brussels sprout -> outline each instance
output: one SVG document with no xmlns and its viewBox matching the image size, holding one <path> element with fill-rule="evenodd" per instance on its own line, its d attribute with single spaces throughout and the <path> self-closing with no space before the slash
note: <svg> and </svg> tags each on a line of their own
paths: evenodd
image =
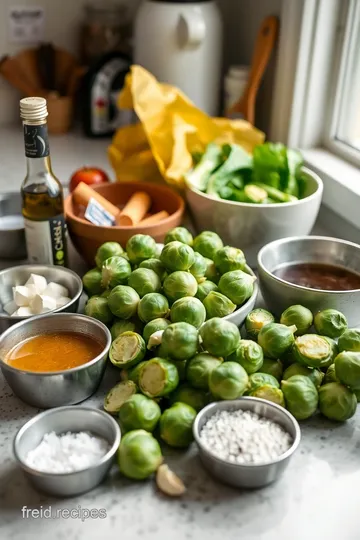
<svg viewBox="0 0 360 540">
<path fill-rule="evenodd" d="M 279 381 L 281 381 L 284 369 L 282 361 L 278 359 L 276 360 L 271 359 L 265 357 L 261 368 L 261 372 L 264 373 L 269 374 L 273 376 Z"/>
<path fill-rule="evenodd" d="M 319 391 L 319 407 L 322 414 L 329 419 L 342 422 L 348 420 L 355 414 L 357 406 L 357 400 L 356 396 L 352 391 L 342 384 L 338 382 L 332 382 L 322 386 Z"/>
<path fill-rule="evenodd" d="M 339 338 L 338 343 L 339 352 L 346 351 L 360 352 L 360 329 L 347 329 Z"/>
<path fill-rule="evenodd" d="M 165 237 L 164 241 L 165 245 L 171 242 L 176 241 L 192 246 L 193 244 L 193 237 L 192 235 L 186 228 L 182 227 L 177 227 L 168 231 L 168 232 Z"/>
<path fill-rule="evenodd" d="M 113 317 L 113 315 L 109 308 L 107 299 L 100 296 L 92 296 L 86 303 L 84 311 L 86 315 L 94 318 L 100 321 L 105 324 L 111 324 Z"/>
<path fill-rule="evenodd" d="M 296 361 L 304 365 L 309 366 L 314 368 L 327 367 L 332 358 L 332 347 L 325 337 L 314 334 L 304 334 L 304 335 L 297 337 L 293 349 L 293 354 Z"/>
<path fill-rule="evenodd" d="M 119 285 L 112 290 L 108 298 L 109 307 L 112 313 L 116 316 L 122 319 L 129 319 L 136 314 L 140 298 L 136 291 L 132 288 L 128 286 L 123 285 Z"/>
<path fill-rule="evenodd" d="M 166 244 L 161 254 L 160 259 L 163 264 L 167 270 L 171 272 L 178 271 L 184 271 L 189 270 L 195 261 L 195 257 L 193 249 L 189 246 L 180 242 L 175 241 Z"/>
<path fill-rule="evenodd" d="M 203 302 L 204 306 L 205 306 L 207 318 L 210 319 L 214 317 L 218 317 L 222 318 L 234 312 L 237 306 L 227 297 L 219 292 L 211 291 L 205 298 Z"/>
<path fill-rule="evenodd" d="M 119 383 L 110 390 L 105 397 L 104 402 L 104 410 L 111 414 L 117 414 L 124 402 L 137 392 L 137 388 L 136 384 L 132 380 L 128 380 Z"/>
<path fill-rule="evenodd" d="M 107 289 L 101 293 L 100 296 L 104 298 L 108 299 L 108 297 L 109 297 L 111 293 L 111 289 Z"/>
<path fill-rule="evenodd" d="M 149 293 L 144 296 L 140 301 L 138 305 L 138 315 L 141 321 L 147 323 L 155 319 L 160 318 L 166 318 L 169 313 L 169 305 L 166 297 L 161 294 L 157 293 Z"/>
<path fill-rule="evenodd" d="M 162 243 L 156 243 L 156 248 L 155 257 L 160 260 L 161 253 L 164 247 L 164 244 Z"/>
<path fill-rule="evenodd" d="M 98 268 L 101 269 L 104 262 L 109 258 L 116 256 L 120 256 L 123 252 L 123 250 L 119 243 L 115 242 L 106 242 L 99 247 L 96 254 L 95 258 L 95 262 Z"/>
<path fill-rule="evenodd" d="M 337 355 L 334 362 L 336 375 L 340 382 L 352 389 L 360 389 L 360 352 L 348 351 L 343 351 Z"/>
<path fill-rule="evenodd" d="M 161 288 L 161 282 L 159 276 L 152 270 L 144 268 L 138 268 L 132 272 L 128 279 L 128 285 L 131 287 L 139 294 L 140 298 L 149 293 L 159 292 Z"/>
<path fill-rule="evenodd" d="M 143 260 L 156 257 L 156 243 L 154 239 L 148 235 L 138 234 L 131 237 L 128 241 L 126 245 L 126 251 L 132 264 L 139 265 Z"/>
<path fill-rule="evenodd" d="M 296 363 L 294 363 L 287 368 L 284 372 L 283 376 L 283 380 L 286 380 L 295 375 L 301 375 L 309 377 L 317 389 L 321 386 L 324 377 L 324 373 L 318 369 L 313 369 L 303 365 Z"/>
<path fill-rule="evenodd" d="M 316 412 L 318 404 L 318 392 L 314 384 L 309 377 L 302 375 L 295 375 L 287 379 L 282 381 L 281 386 L 285 399 L 287 409 L 293 414 L 296 419 L 300 420 L 304 420 L 310 417 Z"/>
<path fill-rule="evenodd" d="M 179 382 L 179 377 L 177 369 L 175 365 L 169 361 L 159 357 L 156 357 L 146 362 L 140 371 L 139 378 L 139 386 L 142 393 L 151 398 L 165 396 L 171 393 L 177 386 Z"/>
<path fill-rule="evenodd" d="M 90 297 L 94 295 L 99 295 L 102 293 L 103 289 L 101 281 L 102 277 L 101 271 L 97 268 L 95 268 L 90 270 L 84 275 L 82 279 L 84 288 L 86 293 Z"/>
<path fill-rule="evenodd" d="M 354 390 L 353 392 L 356 397 L 358 404 L 360 401 L 360 390 Z"/>
<path fill-rule="evenodd" d="M 317 333 L 333 338 L 337 338 L 341 336 L 348 326 L 346 318 L 342 313 L 334 309 L 327 309 L 317 313 L 314 318 L 314 326 Z"/>
<path fill-rule="evenodd" d="M 193 440 L 192 426 L 197 414 L 195 409 L 185 403 L 177 402 L 168 409 L 164 411 L 160 419 L 160 436 L 162 440 L 172 447 L 179 448 L 184 448 L 190 445 Z"/>
<path fill-rule="evenodd" d="M 266 373 L 258 372 L 250 375 L 249 378 L 248 388 L 244 395 L 249 395 L 256 390 L 256 389 L 265 385 L 267 386 L 271 386 L 278 389 L 281 387 L 277 379 L 273 376 Z"/>
<path fill-rule="evenodd" d="M 135 394 L 124 402 L 119 411 L 119 415 L 118 416 L 120 425 L 123 432 L 126 432 L 138 429 L 142 429 L 149 432 L 153 432 L 161 416 L 161 410 L 158 404 L 151 399 L 141 394 Z"/>
<path fill-rule="evenodd" d="M 248 340 L 241 340 L 238 347 L 235 352 L 230 355 L 227 360 L 233 361 L 238 363 L 245 369 L 248 374 L 251 374 L 261 370 L 263 363 L 264 357 L 262 348 L 256 342 Z"/>
<path fill-rule="evenodd" d="M 249 381 L 247 373 L 242 366 L 235 362 L 228 361 L 223 363 L 211 371 L 209 378 L 209 388 L 212 394 L 217 399 L 228 400 L 236 399 L 244 394 L 247 388 Z"/>
<path fill-rule="evenodd" d="M 195 327 L 185 322 L 177 322 L 169 325 L 164 331 L 162 338 L 162 346 L 167 358 L 174 360 L 186 360 L 194 356 L 197 351 L 199 343 L 198 331 Z"/>
<path fill-rule="evenodd" d="M 247 395 L 267 400 L 279 405 L 285 408 L 285 402 L 283 392 L 279 389 L 269 385 L 264 385 L 258 387 Z"/>
<path fill-rule="evenodd" d="M 323 382 L 323 384 L 327 384 L 333 382 L 340 382 L 336 375 L 335 364 L 331 364 L 327 369 Z"/>
<path fill-rule="evenodd" d="M 115 257 L 111 257 L 105 261 L 102 267 L 102 286 L 105 288 L 113 288 L 118 285 L 125 284 L 131 273 L 131 267 L 129 262 L 122 257 L 118 256 L 113 256 Z"/>
<path fill-rule="evenodd" d="M 313 323 L 313 315 L 311 311 L 307 308 L 301 305 L 292 305 L 283 312 L 280 319 L 280 323 L 289 326 L 295 325 L 297 328 L 295 335 L 302 335 L 308 332 L 311 327 Z"/>
<path fill-rule="evenodd" d="M 170 313 L 170 318 L 172 323 L 181 322 L 185 322 L 194 326 L 198 328 L 205 322 L 206 316 L 206 311 L 204 306 L 201 301 L 196 298 L 192 297 L 184 297 L 174 302 L 171 308 Z"/>
<path fill-rule="evenodd" d="M 118 320 L 113 323 L 113 324 L 110 329 L 112 340 L 114 340 L 123 333 L 129 331 L 131 332 L 135 332 L 136 328 L 136 326 L 134 322 L 127 320 Z"/>
<path fill-rule="evenodd" d="M 128 331 L 123 333 L 112 342 L 109 353 L 109 358 L 113 365 L 120 368 L 131 367 L 139 363 L 144 358 L 146 350 L 146 346 L 142 337 L 134 332 Z"/>
<path fill-rule="evenodd" d="M 186 296 L 195 296 L 198 286 L 197 282 L 195 278 L 191 273 L 183 271 L 176 271 L 167 276 L 163 283 L 163 287 L 166 297 L 172 302 Z"/>
<path fill-rule="evenodd" d="M 120 472 L 125 476 L 131 479 L 140 480 L 146 479 L 154 473 L 162 463 L 163 459 L 160 446 L 157 440 L 148 432 L 142 429 L 128 432 L 122 439 L 118 450 L 117 457 Z"/>
<path fill-rule="evenodd" d="M 166 269 L 160 260 L 161 259 L 151 258 L 146 260 L 145 260 L 140 263 L 139 268 L 145 268 L 149 269 L 153 271 L 157 274 L 160 279 L 161 283 L 164 280 L 167 275 Z"/>
<path fill-rule="evenodd" d="M 178 373 L 179 377 L 179 381 L 182 382 L 186 380 L 186 372 L 188 360 L 183 360 L 179 361 L 169 360 L 176 366 Z"/>
<path fill-rule="evenodd" d="M 247 316 L 245 322 L 245 326 L 248 337 L 256 341 L 259 333 L 263 326 L 275 322 L 275 318 L 270 312 L 266 310 L 261 308 L 257 308 L 250 312 Z"/>
<path fill-rule="evenodd" d="M 211 259 L 204 257 L 207 267 L 204 277 L 208 280 L 216 284 L 217 284 L 220 278 L 220 274 L 217 271 L 215 264 Z"/>
<path fill-rule="evenodd" d="M 218 286 L 213 282 L 212 281 L 206 280 L 198 285 L 196 296 L 202 303 L 206 297 L 211 291 L 218 292 L 219 292 Z"/>
<path fill-rule="evenodd" d="M 209 231 L 204 231 L 195 237 L 193 244 L 194 251 L 198 252 L 205 257 L 214 261 L 214 257 L 217 251 L 223 247 L 223 243 L 220 237 L 216 233 Z"/>
<path fill-rule="evenodd" d="M 277 323 L 270 323 L 262 327 L 258 335 L 258 343 L 263 349 L 265 355 L 271 358 L 277 359 L 287 352 L 291 348 L 294 343 L 294 331 L 296 331 L 296 326 L 290 327 Z"/>
<path fill-rule="evenodd" d="M 244 254 L 240 249 L 228 246 L 225 246 L 217 251 L 214 256 L 214 262 L 217 269 L 220 274 L 224 274 L 232 271 L 239 270 L 243 270 L 246 264 L 246 260 Z"/>
<path fill-rule="evenodd" d="M 144 365 L 146 365 L 148 361 L 144 360 L 139 363 L 134 367 L 133 367 L 127 371 L 126 370 L 127 376 L 127 380 L 132 381 L 137 385 L 139 385 L 139 379 L 141 371 Z"/>
<path fill-rule="evenodd" d="M 199 353 L 188 361 L 186 371 L 186 378 L 191 385 L 195 388 L 206 391 L 210 390 L 209 389 L 209 376 L 213 369 L 214 369 L 222 363 L 222 359 L 211 355 L 207 353 Z"/>
<path fill-rule="evenodd" d="M 223 357 L 227 357 L 235 351 L 239 345 L 240 339 L 240 334 L 236 325 L 228 321 L 226 321 L 220 318 L 214 318 L 205 322 L 199 331 L 200 336 L 203 342 L 204 349 L 214 356 Z"/>
<path fill-rule="evenodd" d="M 228 272 L 221 277 L 219 281 L 219 290 L 237 305 L 241 305 L 252 296 L 254 289 L 254 282 L 256 278 L 240 270 L 237 270 Z"/>
<path fill-rule="evenodd" d="M 327 364 L 322 365 L 321 367 L 327 367 L 331 365 L 334 361 L 337 355 L 339 354 L 339 350 L 338 345 L 335 340 L 327 336 L 321 336 L 329 343 L 331 350 L 331 355 Z"/>
<path fill-rule="evenodd" d="M 185 403 L 193 408 L 198 412 L 199 411 L 206 406 L 208 402 L 208 398 L 205 392 L 199 389 L 193 388 L 187 384 L 183 384 L 176 389 L 170 396 L 170 403 L 173 404 L 177 402 Z"/>
<path fill-rule="evenodd" d="M 169 326 L 170 322 L 170 321 L 164 318 L 156 318 L 147 323 L 143 331 L 143 337 L 147 345 L 148 341 L 149 343 L 150 336 L 156 332 L 164 330 Z"/>
<path fill-rule="evenodd" d="M 194 276 L 198 283 L 202 283 L 202 282 L 206 281 L 205 275 L 207 270 L 207 264 L 206 260 L 200 253 L 194 252 L 194 262 L 190 268 L 189 270 L 192 275 Z"/>
</svg>

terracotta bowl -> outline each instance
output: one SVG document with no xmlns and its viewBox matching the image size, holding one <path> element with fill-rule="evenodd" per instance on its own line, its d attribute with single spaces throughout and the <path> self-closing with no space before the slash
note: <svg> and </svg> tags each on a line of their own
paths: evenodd
<svg viewBox="0 0 360 540">
<path fill-rule="evenodd" d="M 142 226 L 116 226 L 112 227 L 98 226 L 92 224 L 83 218 L 83 209 L 74 203 L 71 193 L 65 200 L 65 210 L 70 237 L 77 250 L 89 265 L 94 265 L 94 257 L 99 246 L 107 241 L 118 241 L 124 248 L 129 238 L 136 234 L 147 234 L 151 236 L 158 242 L 162 242 L 168 230 L 181 224 L 185 206 L 183 199 L 172 189 L 166 186 L 142 182 L 121 182 L 117 183 L 107 183 L 92 187 L 94 189 L 116 206 L 122 207 L 136 191 L 144 191 L 149 194 L 152 200 L 151 214 L 164 210 L 169 213 L 169 217 L 156 224 Z"/>
</svg>

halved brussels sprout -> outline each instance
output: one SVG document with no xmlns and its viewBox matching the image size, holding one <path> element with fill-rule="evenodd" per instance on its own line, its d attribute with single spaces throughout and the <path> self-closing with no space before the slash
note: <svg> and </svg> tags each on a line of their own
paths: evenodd
<svg viewBox="0 0 360 540">
<path fill-rule="evenodd" d="M 142 336 L 134 332 L 128 331 L 123 333 L 112 342 L 109 353 L 109 358 L 113 365 L 120 368 L 128 368 L 136 365 L 144 358 L 146 350 L 146 346 Z"/>
<path fill-rule="evenodd" d="M 206 260 L 200 253 L 196 252 L 194 252 L 194 262 L 190 268 L 189 270 L 192 275 L 194 276 L 198 283 L 202 283 L 202 282 L 206 281 L 205 275 L 208 267 Z"/>
<path fill-rule="evenodd" d="M 314 334 L 304 334 L 304 335 L 297 337 L 293 349 L 293 355 L 297 362 L 314 368 L 327 367 L 332 358 L 332 347 L 325 337 Z"/>
<path fill-rule="evenodd" d="M 153 474 L 161 464 L 163 460 L 160 446 L 157 440 L 148 432 L 144 430 L 135 430 L 129 432 L 122 437 L 117 456 L 118 463 L 120 471 L 123 475 L 131 479 L 140 480 L 144 480 Z"/>
<path fill-rule="evenodd" d="M 344 332 L 339 338 L 338 342 L 339 352 L 346 351 L 360 352 L 360 329 L 349 329 L 344 331 Z"/>
<path fill-rule="evenodd" d="M 113 323 L 113 324 L 110 329 L 112 340 L 114 340 L 123 333 L 128 331 L 135 332 L 136 328 L 136 327 L 135 323 L 129 320 L 118 320 Z"/>
<path fill-rule="evenodd" d="M 151 398 L 166 396 L 175 390 L 179 382 L 179 375 L 176 366 L 171 362 L 160 357 L 156 357 L 146 362 L 140 371 L 139 378 L 139 386 L 142 393 Z"/>
<path fill-rule="evenodd" d="M 84 309 L 85 315 L 92 317 L 100 321 L 105 324 L 110 324 L 113 319 L 113 315 L 109 308 L 108 301 L 107 299 L 100 296 L 92 296 L 87 302 Z"/>
<path fill-rule="evenodd" d="M 331 382 L 340 382 L 336 375 L 335 364 L 331 364 L 327 369 L 323 382 L 323 384 L 327 384 Z"/>
<path fill-rule="evenodd" d="M 139 268 L 146 268 L 152 270 L 157 274 L 160 279 L 161 283 L 164 280 L 167 275 L 167 273 L 165 268 L 160 259 L 155 258 L 151 258 L 146 260 L 145 260 L 140 263 Z"/>
<path fill-rule="evenodd" d="M 264 357 L 262 348 L 256 342 L 249 340 L 244 340 L 242 339 L 239 344 L 235 352 L 230 355 L 227 360 L 233 361 L 238 363 L 245 369 L 248 374 L 251 374 L 261 370 L 263 363 Z"/>
<path fill-rule="evenodd" d="M 193 244 L 193 237 L 192 235 L 186 228 L 182 227 L 176 227 L 170 230 L 169 230 L 165 237 L 164 244 L 168 244 L 169 243 L 175 241 L 181 242 L 190 246 L 194 245 Z"/>
<path fill-rule="evenodd" d="M 195 278 L 191 273 L 183 271 L 176 271 L 167 276 L 163 284 L 163 288 L 166 296 L 170 302 L 174 302 L 179 299 L 183 297 L 190 296 L 195 296 L 196 292 L 197 292 L 198 284 Z"/>
<path fill-rule="evenodd" d="M 211 291 L 205 298 L 203 302 L 204 306 L 205 306 L 207 318 L 210 319 L 214 317 L 218 317 L 222 318 L 234 312 L 236 308 L 236 306 L 228 297 L 223 294 L 219 292 Z"/>
<path fill-rule="evenodd" d="M 219 250 L 223 247 L 223 243 L 220 237 L 215 233 L 211 231 L 204 231 L 195 237 L 193 244 L 194 251 L 198 252 L 205 257 L 209 259 L 213 260 L 216 253 Z"/>
<path fill-rule="evenodd" d="M 214 318 L 205 322 L 200 329 L 199 333 L 202 340 L 204 349 L 208 351 L 211 354 L 218 357 L 227 357 L 237 349 L 240 341 L 240 334 L 236 325 L 220 318 Z"/>
<path fill-rule="evenodd" d="M 166 297 L 159 293 L 149 293 L 144 296 L 140 301 L 138 305 L 138 315 L 141 321 L 147 323 L 155 319 L 160 318 L 166 318 L 169 313 L 169 306 L 168 301 Z"/>
<path fill-rule="evenodd" d="M 236 399 L 244 394 L 248 386 L 249 381 L 247 373 L 242 366 L 235 362 L 228 361 L 221 364 L 211 371 L 209 378 L 209 388 L 212 394 L 216 399 L 227 400 L 231 400 Z"/>
<path fill-rule="evenodd" d="M 97 267 L 88 271 L 82 278 L 84 289 L 88 296 L 90 297 L 94 295 L 99 295 L 103 292 L 102 281 L 102 276 L 101 271 Z"/>
<path fill-rule="evenodd" d="M 337 338 L 341 336 L 347 328 L 348 326 L 346 318 L 342 313 L 334 309 L 326 309 L 315 314 L 314 320 L 314 326 L 317 333 L 333 338 Z"/>
<path fill-rule="evenodd" d="M 177 402 L 168 409 L 164 411 L 160 419 L 160 436 L 162 440 L 172 447 L 179 448 L 185 448 L 190 445 L 193 440 L 192 426 L 197 414 L 195 409 L 185 403 Z"/>
<path fill-rule="evenodd" d="M 254 289 L 254 283 L 256 280 L 255 276 L 250 275 L 240 270 L 235 270 L 222 275 L 219 281 L 219 290 L 225 295 L 236 305 L 241 305 L 252 296 Z"/>
<path fill-rule="evenodd" d="M 311 311 L 307 308 L 301 305 L 292 305 L 283 312 L 280 319 L 280 323 L 289 326 L 295 325 L 297 328 L 295 335 L 302 335 L 308 332 L 311 327 L 313 323 L 313 315 Z"/>
<path fill-rule="evenodd" d="M 324 377 L 324 373 L 320 370 L 315 368 L 313 369 L 303 365 L 296 363 L 294 363 L 287 368 L 284 372 L 283 376 L 283 380 L 286 380 L 295 375 L 301 375 L 309 377 L 310 379 L 316 387 L 318 389 L 321 385 Z"/>
<path fill-rule="evenodd" d="M 218 286 L 213 282 L 212 281 L 206 280 L 198 285 L 196 296 L 202 303 L 206 297 L 211 291 L 218 292 L 219 292 Z"/>
<path fill-rule="evenodd" d="M 124 252 L 120 244 L 116 242 L 106 242 L 99 247 L 96 254 L 95 258 L 95 262 L 98 268 L 101 269 L 104 262 L 109 258 L 115 256 L 119 256 Z"/>
<path fill-rule="evenodd" d="M 126 380 L 128 381 L 123 381 L 114 386 L 106 395 L 104 401 L 104 410 L 111 414 L 117 414 L 124 402 L 137 392 L 137 387 L 135 383 L 130 380 Z"/>
<path fill-rule="evenodd" d="M 164 318 L 156 318 L 147 323 L 143 331 L 143 337 L 147 345 L 152 334 L 156 332 L 165 330 L 170 323 L 170 321 Z"/>
<path fill-rule="evenodd" d="M 191 385 L 195 388 L 206 391 L 210 390 L 209 389 L 209 376 L 213 369 L 214 369 L 221 364 L 223 360 L 217 357 L 211 355 L 207 353 L 199 353 L 188 361 L 186 371 L 186 378 Z"/>
<path fill-rule="evenodd" d="M 126 371 L 127 380 L 132 381 L 137 385 L 139 385 L 139 379 L 141 371 L 144 365 L 147 364 L 148 360 L 143 360 L 134 367 L 133 367 L 128 370 L 124 370 L 122 371 Z"/>
<path fill-rule="evenodd" d="M 139 294 L 140 298 L 150 293 L 159 292 L 161 288 L 161 282 L 159 276 L 152 270 L 145 268 L 138 268 L 132 272 L 128 279 L 128 285 L 134 289 Z"/>
<path fill-rule="evenodd" d="M 120 425 L 123 432 L 127 432 L 138 429 L 143 429 L 148 432 L 153 432 L 161 416 L 161 410 L 158 404 L 153 400 L 141 394 L 135 394 L 124 402 L 119 411 L 119 415 L 118 416 Z"/>
<path fill-rule="evenodd" d="M 334 362 L 336 375 L 340 382 L 352 389 L 360 389 L 360 352 L 348 351 L 343 351 L 337 355 Z"/>
<path fill-rule="evenodd" d="M 207 267 L 204 277 L 208 280 L 216 284 L 218 284 L 219 278 L 220 280 L 220 275 L 217 270 L 215 264 L 211 259 L 204 257 Z"/>
<path fill-rule="evenodd" d="M 318 405 L 318 392 L 314 384 L 309 377 L 302 375 L 295 375 L 286 380 L 283 380 L 281 386 L 285 399 L 287 409 L 291 412 L 296 419 L 300 420 L 304 420 L 310 417 L 316 412 Z"/>
<path fill-rule="evenodd" d="M 105 261 L 102 267 L 102 284 L 103 288 L 112 288 L 126 283 L 132 271 L 131 268 L 130 263 L 120 256 L 111 257 Z"/>
<path fill-rule="evenodd" d="M 339 382 L 332 382 L 322 386 L 319 391 L 319 407 L 322 414 L 329 419 L 342 422 L 348 420 L 355 414 L 357 406 L 357 399 L 355 394 L 348 388 Z"/>
<path fill-rule="evenodd" d="M 129 319 L 136 314 L 140 298 L 136 291 L 132 288 L 128 286 L 123 285 L 119 285 L 112 290 L 107 300 L 111 311 L 114 315 L 122 319 Z"/>
<path fill-rule="evenodd" d="M 234 247 L 226 246 L 216 251 L 214 258 L 214 262 L 216 267 L 220 274 L 224 274 L 232 271 L 239 270 L 244 270 L 246 263 L 245 254 L 239 249 Z"/>
<path fill-rule="evenodd" d="M 192 248 L 186 244 L 176 241 L 170 243 L 165 245 L 160 257 L 161 262 L 162 262 L 166 269 L 172 272 L 177 271 L 185 271 L 190 269 L 193 264 L 195 260 L 194 252 Z"/>
<path fill-rule="evenodd" d="M 286 353 L 294 344 L 294 333 L 296 330 L 295 326 L 290 327 L 277 323 L 270 323 L 262 327 L 258 335 L 258 343 L 263 349 L 265 355 L 271 358 L 277 359 Z"/>
<path fill-rule="evenodd" d="M 192 325 L 196 328 L 200 328 L 201 325 L 205 322 L 206 316 L 206 311 L 204 306 L 201 301 L 194 297 L 183 297 L 176 301 L 175 301 L 170 310 L 170 318 L 172 323 L 181 322 L 185 322 Z"/>
<path fill-rule="evenodd" d="M 156 257 L 156 243 L 154 239 L 148 235 L 138 234 L 131 237 L 128 241 L 126 245 L 126 251 L 132 264 L 139 265 L 143 260 L 152 258 Z"/>
<path fill-rule="evenodd" d="M 168 358 L 174 360 L 186 360 L 193 357 L 196 353 L 199 345 L 199 338 L 197 329 L 193 326 L 185 322 L 177 322 L 169 325 L 164 331 L 162 338 L 162 347 L 167 357 Z"/>
<path fill-rule="evenodd" d="M 257 372 L 250 375 L 249 378 L 248 389 L 246 390 L 245 395 L 249 395 L 256 390 L 256 389 L 265 385 L 267 386 L 271 386 L 278 389 L 281 387 L 277 379 L 273 376 L 269 374 L 261 372 Z"/>
<path fill-rule="evenodd" d="M 259 333 L 262 328 L 266 325 L 275 322 L 275 317 L 268 311 L 262 308 L 256 308 L 247 315 L 245 322 L 245 326 L 248 337 L 256 341 Z"/>
<path fill-rule="evenodd" d="M 264 357 L 263 366 L 262 364 L 261 371 L 262 373 L 266 373 L 271 375 L 275 377 L 278 381 L 281 381 L 283 375 L 284 367 L 282 361 L 278 359 L 276 360 Z"/>
<path fill-rule="evenodd" d="M 285 402 L 283 392 L 279 389 L 267 384 L 258 387 L 247 395 L 267 400 L 279 405 L 285 408 Z"/>
<path fill-rule="evenodd" d="M 170 396 L 170 403 L 173 404 L 177 402 L 181 402 L 186 404 L 194 408 L 198 412 L 208 404 L 208 398 L 205 392 L 199 389 L 194 388 L 187 384 L 181 384 Z"/>
</svg>

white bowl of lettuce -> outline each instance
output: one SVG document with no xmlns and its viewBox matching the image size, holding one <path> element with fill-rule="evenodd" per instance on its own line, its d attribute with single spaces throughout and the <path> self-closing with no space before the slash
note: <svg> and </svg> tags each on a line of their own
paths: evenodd
<svg viewBox="0 0 360 540">
<path fill-rule="evenodd" d="M 248 263 L 252 267 L 256 266 L 257 253 L 266 243 L 285 237 L 306 235 L 310 233 L 318 215 L 323 191 L 323 184 L 318 175 L 303 166 L 303 159 L 299 152 L 288 148 L 280 143 L 266 143 L 255 147 L 253 155 L 249 155 L 244 149 L 237 145 L 217 145 L 211 142 L 202 155 L 194 156 L 194 165 L 185 178 L 187 186 L 187 199 L 196 226 L 199 231 L 210 230 L 217 232 L 226 244 L 239 247 L 245 251 Z"/>
</svg>

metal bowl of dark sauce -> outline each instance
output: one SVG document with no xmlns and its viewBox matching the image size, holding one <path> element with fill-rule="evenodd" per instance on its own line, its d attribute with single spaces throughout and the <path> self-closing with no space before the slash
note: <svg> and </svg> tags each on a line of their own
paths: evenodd
<svg viewBox="0 0 360 540">
<path fill-rule="evenodd" d="M 349 326 L 360 326 L 360 245 L 334 238 L 326 237 L 309 236 L 307 237 L 292 237 L 279 240 L 270 243 L 260 250 L 258 257 L 258 265 L 261 290 L 266 304 L 275 314 L 280 315 L 284 309 L 293 304 L 301 304 L 306 306 L 314 312 L 328 308 L 334 308 L 344 313 L 348 320 Z"/>
</svg>

